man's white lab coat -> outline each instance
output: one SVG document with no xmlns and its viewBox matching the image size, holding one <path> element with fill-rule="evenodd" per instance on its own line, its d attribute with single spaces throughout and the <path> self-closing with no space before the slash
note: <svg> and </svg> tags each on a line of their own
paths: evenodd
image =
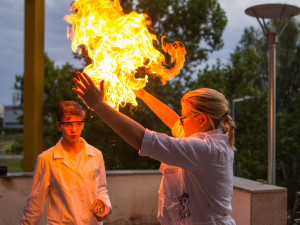
<svg viewBox="0 0 300 225">
<path fill-rule="evenodd" d="M 47 200 L 47 225 L 87 225 L 85 224 L 94 225 L 99 224 L 89 208 L 95 199 L 102 199 L 107 206 L 111 207 L 110 199 L 108 195 L 105 170 L 103 157 L 101 151 L 88 144 L 85 140 L 81 138 L 83 149 L 83 159 L 79 169 L 75 167 L 72 160 L 68 157 L 61 144 L 61 140 L 54 146 L 39 155 L 36 163 L 35 170 L 31 192 L 24 209 L 20 222 L 21 225 L 38 224 L 42 214 L 44 204 Z"/>
</svg>

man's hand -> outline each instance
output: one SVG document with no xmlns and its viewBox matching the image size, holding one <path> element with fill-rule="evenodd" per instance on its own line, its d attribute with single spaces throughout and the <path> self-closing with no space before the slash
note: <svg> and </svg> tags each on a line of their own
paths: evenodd
<svg viewBox="0 0 300 225">
<path fill-rule="evenodd" d="M 105 220 L 109 220 L 111 216 L 112 212 L 111 208 L 107 206 L 104 203 L 104 209 L 101 215 L 97 213 L 97 214 L 95 213 L 94 215 L 96 218 L 98 222 L 104 221 Z"/>
</svg>

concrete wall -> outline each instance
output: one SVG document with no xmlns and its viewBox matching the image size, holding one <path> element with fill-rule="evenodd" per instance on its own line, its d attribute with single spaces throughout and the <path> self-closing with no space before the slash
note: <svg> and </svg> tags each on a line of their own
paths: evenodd
<svg viewBox="0 0 300 225">
<path fill-rule="evenodd" d="M 159 224 L 156 218 L 157 213 L 158 197 L 158 193 L 157 193 L 161 179 L 161 175 L 156 171 L 108 171 L 107 179 L 109 195 L 112 203 L 113 212 L 113 216 L 111 221 L 104 224 L 112 224 L 125 225 L 129 224 L 136 225 L 150 225 Z"/>
<path fill-rule="evenodd" d="M 113 210 L 113 216 L 111 221 L 104 223 L 108 225 L 112 224 L 117 225 L 153 225 L 158 224 L 156 219 L 157 209 L 157 193 L 162 175 L 156 170 L 145 171 L 107 171 L 107 178 L 109 194 L 111 199 Z M 234 177 L 234 189 L 232 203 L 233 210 L 232 215 L 238 225 L 281 225 L 286 224 L 287 189 L 271 185 L 264 184 L 246 179 Z M 5 177 L 0 177 L 0 225 L 11 225 L 18 224 L 25 203 L 30 191 L 32 180 L 32 173 L 24 173 L 20 174 L 12 173 Z M 39 224 L 45 224 L 46 218 L 44 214 Z"/>
<path fill-rule="evenodd" d="M 265 184 L 249 180 L 243 178 L 235 177 L 234 182 L 234 191 L 232 201 L 232 209 L 233 207 L 232 215 L 238 225 L 282 225 L 287 224 L 287 190 L 288 189 L 272 185 Z"/>
</svg>

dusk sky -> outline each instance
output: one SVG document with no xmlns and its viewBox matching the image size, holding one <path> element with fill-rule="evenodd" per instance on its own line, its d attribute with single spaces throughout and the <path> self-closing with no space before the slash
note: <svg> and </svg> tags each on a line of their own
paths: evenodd
<svg viewBox="0 0 300 225">
<path fill-rule="evenodd" d="M 12 99 L 13 87 L 16 74 L 23 74 L 24 68 L 24 6 L 25 0 L 1 0 L 0 5 L 0 26 L 1 30 L 0 43 L 1 54 L 0 67 L 0 74 L 1 78 L 0 87 L 0 105 L 12 105 Z M 71 5 L 72 0 L 45 0 L 45 51 L 51 59 L 55 61 L 56 65 L 60 66 L 68 62 L 73 65 L 80 66 L 81 62 L 72 58 L 71 41 L 67 39 L 66 32 L 67 23 L 62 19 L 65 15 L 69 14 L 68 10 Z M 223 39 L 225 44 L 222 50 L 214 53 L 209 56 L 208 64 L 213 64 L 219 57 L 223 63 L 226 63 L 229 57 L 229 54 L 233 52 L 243 32 L 244 28 L 252 26 L 259 28 L 259 25 L 256 19 L 245 14 L 244 11 L 249 7 L 259 4 L 279 3 L 292 5 L 300 7 L 300 0 L 275 1 L 265 0 L 218 0 L 225 11 L 228 19 L 228 23 L 223 35 Z M 300 15 L 295 17 L 297 21 L 300 21 Z"/>
</svg>

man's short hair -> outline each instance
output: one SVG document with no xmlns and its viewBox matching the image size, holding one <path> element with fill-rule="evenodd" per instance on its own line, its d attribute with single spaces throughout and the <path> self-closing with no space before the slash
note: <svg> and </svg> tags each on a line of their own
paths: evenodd
<svg viewBox="0 0 300 225">
<path fill-rule="evenodd" d="M 83 121 L 85 118 L 86 114 L 86 110 L 78 103 L 74 101 L 64 101 L 60 103 L 56 108 L 57 121 L 61 121 L 62 118 L 67 115 L 74 115 L 80 117 Z"/>
</svg>

